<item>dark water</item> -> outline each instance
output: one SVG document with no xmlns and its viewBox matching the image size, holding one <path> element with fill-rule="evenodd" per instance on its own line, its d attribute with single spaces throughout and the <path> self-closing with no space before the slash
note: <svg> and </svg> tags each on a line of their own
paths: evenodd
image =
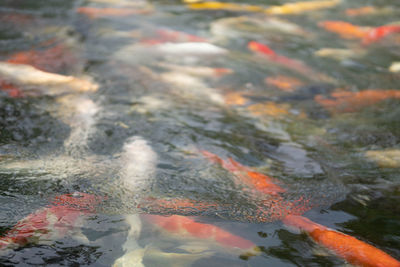
<svg viewBox="0 0 400 267">
<path fill-rule="evenodd" d="M 400 35 L 392 34 L 367 46 L 361 44 L 362 38 L 351 36 L 347 39 L 320 26 L 322 21 L 344 21 L 367 27 L 375 27 L 399 21 L 400 5 L 397 1 L 344 1 L 332 7 L 293 15 L 268 15 L 263 13 L 223 10 L 196 10 L 179 1 L 55 1 L 2 1 L 0 5 L 0 59 L 5 62 L 21 51 L 36 51 L 26 63 L 45 71 L 92 80 L 99 86 L 96 92 L 79 93 L 72 91 L 53 94 L 49 86 L 39 85 L 13 84 L 20 93 L 11 90 L 6 76 L 1 76 L 0 107 L 0 234 L 5 235 L 21 219 L 45 207 L 51 207 L 51 198 L 67 193 L 84 192 L 104 198 L 94 212 L 84 215 L 82 221 L 62 236 L 38 238 L 1 252 L 0 266 L 109 266 L 125 253 L 123 247 L 130 228 L 125 217 L 130 214 L 190 215 L 195 221 L 217 226 L 258 246 L 259 254 L 250 256 L 241 251 L 226 248 L 211 238 L 204 240 L 182 233 L 172 234 L 151 224 L 143 216 L 137 246 L 160 251 L 142 255 L 144 266 L 273 266 L 344 266 L 345 261 L 307 236 L 284 225 L 281 221 L 289 212 L 302 215 L 317 223 L 355 237 L 384 251 L 400 260 L 399 176 L 400 160 L 400 97 L 393 90 L 399 90 L 400 74 L 389 70 L 392 63 L 400 61 Z M 272 177 L 285 192 L 274 195 L 253 191 L 240 181 L 241 177 L 201 155 L 202 150 L 210 151 L 225 160 L 229 158 L 255 171 Z M 137 157 L 124 155 L 124 149 L 132 136 L 140 136 L 157 157 L 154 168 L 147 168 L 146 161 L 151 157 L 145 147 L 138 147 Z M 247 44 L 252 41 L 265 44 L 287 60 L 283 62 L 248 49 Z M 120 8 L 119 14 L 91 17 L 78 7 Z M 211 204 L 205 209 L 182 204 L 171 207 L 154 204 L 154 199 L 164 199 L 167 203 L 191 202 Z M 288 1 L 248 1 L 247 4 L 268 8 Z M 351 16 L 345 10 L 373 6 L 371 13 Z M 179 47 L 175 44 L 198 41 L 216 46 Z M 327 57 L 317 53 L 324 48 L 346 49 L 344 53 L 335 52 Z M 287 79 L 281 76 L 290 77 L 296 86 L 290 88 L 271 82 Z M 140 181 L 133 188 L 122 183 L 129 175 Z M 349 95 L 343 102 L 334 94 L 338 92 Z M 369 98 L 356 92 L 375 90 Z M 230 70 L 218 74 L 214 68 Z M 194 245 L 201 253 L 189 251 Z"/>
</svg>

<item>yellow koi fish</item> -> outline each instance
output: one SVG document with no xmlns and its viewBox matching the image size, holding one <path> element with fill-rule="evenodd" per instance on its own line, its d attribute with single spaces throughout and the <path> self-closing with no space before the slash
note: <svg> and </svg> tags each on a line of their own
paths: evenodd
<svg viewBox="0 0 400 267">
<path fill-rule="evenodd" d="M 299 2 L 289 3 L 279 6 L 273 6 L 265 10 L 265 13 L 270 14 L 277 15 L 281 15 L 300 14 L 305 12 L 318 10 L 333 7 L 337 5 L 342 1 L 340 0 L 327 0 L 323 1 L 309 1 Z"/>
<path fill-rule="evenodd" d="M 187 6 L 191 9 L 204 10 L 224 10 L 235 11 L 256 12 L 261 12 L 265 9 L 263 7 L 252 5 L 246 5 L 231 3 L 216 2 L 212 1 L 213 2 L 192 3 Z"/>
</svg>

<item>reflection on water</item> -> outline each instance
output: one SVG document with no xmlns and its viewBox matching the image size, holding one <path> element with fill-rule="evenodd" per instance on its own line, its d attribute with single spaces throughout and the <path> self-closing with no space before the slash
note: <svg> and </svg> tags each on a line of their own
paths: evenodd
<svg viewBox="0 0 400 267">
<path fill-rule="evenodd" d="M 341 1 L 337 0 L 301 1 L 253 1 L 249 2 L 92 0 L 86 1 L 6 1 L 0 3 L 0 145 L 1 209 L 0 216 L 0 264 L 6 266 L 47 265 L 112 266 L 294 266 L 337 266 L 347 264 L 380 266 L 378 261 L 358 254 L 379 255 L 382 266 L 397 266 L 400 255 L 398 198 L 399 138 L 399 57 L 400 27 L 397 23 L 400 7 L 396 1 Z M 335 244 L 347 242 L 354 249 L 349 257 Z M 347 235 L 342 239 L 330 231 L 326 226 Z M 352 236 L 373 246 L 366 248 Z M 324 234 L 337 236 L 323 241 Z"/>
</svg>

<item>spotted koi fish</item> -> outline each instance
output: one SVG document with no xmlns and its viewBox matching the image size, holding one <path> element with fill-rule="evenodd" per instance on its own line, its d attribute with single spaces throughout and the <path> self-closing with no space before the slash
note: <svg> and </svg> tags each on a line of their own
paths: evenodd
<svg viewBox="0 0 400 267">
<path fill-rule="evenodd" d="M 90 194 L 82 193 L 76 193 L 72 194 L 66 194 L 55 197 L 50 206 L 39 210 L 29 215 L 18 222 L 13 228 L 6 232 L 5 236 L 0 238 L 0 250 L 19 247 L 42 240 L 53 240 L 63 237 L 81 223 L 82 218 L 94 212 L 95 207 L 99 204 L 102 198 Z"/>
</svg>

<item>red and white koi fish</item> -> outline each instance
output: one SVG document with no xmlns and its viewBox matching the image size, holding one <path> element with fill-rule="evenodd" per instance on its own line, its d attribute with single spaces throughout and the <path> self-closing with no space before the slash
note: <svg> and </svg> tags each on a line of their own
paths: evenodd
<svg viewBox="0 0 400 267">
<path fill-rule="evenodd" d="M 345 39 L 361 39 L 362 45 L 366 46 L 379 41 L 390 35 L 397 33 L 400 33 L 400 24 L 393 24 L 385 25 L 377 27 L 365 27 L 354 25 L 350 23 L 342 21 L 324 21 L 317 24 L 326 30 L 337 34 Z"/>
<path fill-rule="evenodd" d="M 352 264 L 365 267 L 400 267 L 400 262 L 395 259 L 386 253 L 370 245 L 351 236 L 339 232 L 316 223 L 302 216 L 288 215 L 283 221 L 285 225 L 299 229 L 308 233 L 311 238 L 317 243 L 327 248 L 332 251 L 337 255 Z"/>
<path fill-rule="evenodd" d="M 392 25 L 386 25 L 374 28 L 368 31 L 367 33 L 362 40 L 362 44 L 364 45 L 368 45 L 381 40 L 387 36 L 396 33 L 400 33 L 400 25 L 398 24 L 394 24 Z"/>
<path fill-rule="evenodd" d="M 102 198 L 97 196 L 85 193 L 75 193 L 73 194 L 66 194 L 55 197 L 51 205 L 50 206 L 39 210 L 29 215 L 18 222 L 13 228 L 6 232 L 5 236 L 0 238 L 0 249 L 14 248 L 26 245 L 33 242 L 49 240 L 49 239 L 54 240 L 58 238 L 61 238 L 79 225 L 83 217 L 94 212 L 97 205 L 101 202 Z"/>
<path fill-rule="evenodd" d="M 58 44 L 46 49 L 39 49 L 41 48 L 18 52 L 8 57 L 7 62 L 9 63 L 30 65 L 40 70 L 48 72 L 59 72 L 66 68 L 69 68 L 74 65 L 77 64 L 78 60 L 76 56 L 72 52 L 72 51 L 62 44 Z"/>
<path fill-rule="evenodd" d="M 9 96 L 15 98 L 24 96 L 21 90 L 19 88 L 12 84 L 7 82 L 3 81 L 0 80 L 0 89 L 1 91 L 5 91 Z"/>
<path fill-rule="evenodd" d="M 307 76 L 314 73 L 316 77 L 317 76 L 322 79 L 328 80 L 329 78 L 322 74 L 317 73 L 308 66 L 302 62 L 298 60 L 292 59 L 278 54 L 266 45 L 255 41 L 252 41 L 247 44 L 248 49 L 256 53 L 266 56 L 268 60 L 272 61 L 285 67 L 286 68 L 290 69 Z"/>
<path fill-rule="evenodd" d="M 273 195 L 277 195 L 278 193 L 282 193 L 286 191 L 285 189 L 277 185 L 273 178 L 258 172 L 253 171 L 252 169 L 237 162 L 231 158 L 225 160 L 214 154 L 208 151 L 202 150 L 201 153 L 208 159 L 212 162 L 219 164 L 223 168 L 227 170 L 232 173 L 240 179 L 239 183 L 244 184 L 252 189 L 254 189 L 259 192 Z"/>
<path fill-rule="evenodd" d="M 145 214 L 143 218 L 148 221 L 171 234 L 194 239 L 203 239 L 201 240 L 216 242 L 223 247 L 233 249 L 237 248 L 243 250 L 254 250 L 256 246 L 254 243 L 241 237 L 231 234 L 231 233 L 216 226 L 209 224 L 197 222 L 193 219 L 189 217 L 177 215 L 168 216 L 152 215 Z"/>
</svg>

